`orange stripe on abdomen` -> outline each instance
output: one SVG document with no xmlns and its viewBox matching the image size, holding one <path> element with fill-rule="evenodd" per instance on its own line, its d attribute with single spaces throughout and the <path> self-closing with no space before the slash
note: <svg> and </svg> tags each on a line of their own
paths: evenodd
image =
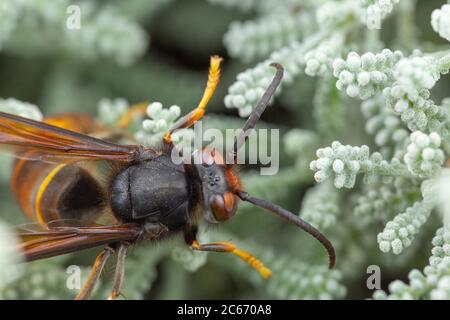
<svg viewBox="0 0 450 320">
<path fill-rule="evenodd" d="M 34 210 L 36 219 L 40 224 L 45 226 L 47 222 L 60 218 L 55 204 L 57 202 L 53 202 L 53 206 L 42 208 L 41 206 L 44 194 L 56 175 L 62 168 L 66 166 L 66 164 L 59 164 L 52 169 L 44 179 L 40 185 L 37 191 L 35 199 L 35 206 Z M 51 197 L 53 197 L 56 195 L 52 194 Z"/>
<path fill-rule="evenodd" d="M 11 190 L 25 215 L 31 220 L 44 224 L 50 220 L 57 218 L 57 207 L 53 208 L 48 201 L 43 201 L 46 196 L 46 191 L 51 184 L 53 179 L 59 171 L 65 165 L 61 164 L 51 164 L 39 161 L 26 160 L 34 151 L 31 150 L 20 156 L 24 158 L 17 159 L 12 172 L 11 181 Z M 44 119 L 44 122 L 52 124 L 73 131 L 86 134 L 93 131 L 98 130 L 99 126 L 94 120 L 85 115 L 79 114 L 65 114 Z M 43 202 L 45 202 L 46 208 L 41 208 Z M 55 194 L 50 196 L 56 196 Z"/>
<path fill-rule="evenodd" d="M 44 163 L 39 161 L 29 161 L 19 160 L 16 164 L 13 173 L 14 178 L 11 182 L 11 189 L 22 210 L 31 221 L 36 221 L 36 216 L 35 205 L 37 193 L 41 186 L 42 182 L 46 179 L 48 175 L 57 165 Z"/>
</svg>

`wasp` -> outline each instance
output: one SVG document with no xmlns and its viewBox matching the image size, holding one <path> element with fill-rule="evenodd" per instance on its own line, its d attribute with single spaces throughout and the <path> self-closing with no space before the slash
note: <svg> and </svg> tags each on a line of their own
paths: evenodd
<svg viewBox="0 0 450 320">
<path fill-rule="evenodd" d="M 196 237 L 199 223 L 214 224 L 225 222 L 235 215 L 239 201 L 245 201 L 266 210 L 304 230 L 321 242 L 328 254 L 330 269 L 335 263 L 335 251 L 330 241 L 315 228 L 292 213 L 265 200 L 254 197 L 244 190 L 236 170 L 237 154 L 269 103 L 283 76 L 283 67 L 276 62 L 271 65 L 277 69 L 273 79 L 236 138 L 230 155 L 234 162 L 229 164 L 220 153 L 206 148 L 196 151 L 202 161 L 176 164 L 170 156 L 175 147 L 171 137 L 175 131 L 189 127 L 202 118 L 219 81 L 221 57 L 213 56 L 210 60 L 209 75 L 202 99 L 195 109 L 178 120 L 165 134 L 159 148 L 120 144 L 114 141 L 99 124 L 89 117 L 81 114 L 65 114 L 36 121 L 6 113 L 0 113 L 0 145 L 17 157 L 11 179 L 12 192 L 25 215 L 40 228 L 23 228 L 18 230 L 19 240 L 18 248 L 27 261 L 46 258 L 95 247 L 103 247 L 94 262 L 87 280 L 75 299 L 88 299 L 109 257 L 113 254 L 117 255 L 112 291 L 108 299 L 115 299 L 120 295 L 123 286 L 126 257 L 128 248 L 135 243 L 160 241 L 175 235 L 182 235 L 186 244 L 193 250 L 228 253 L 234 254 L 258 271 L 265 278 L 271 277 L 271 270 L 248 252 L 239 249 L 231 242 L 199 243 Z M 124 128 L 134 116 L 145 109 L 145 105 L 138 105 L 129 109 L 118 123 L 117 128 Z"/>
</svg>

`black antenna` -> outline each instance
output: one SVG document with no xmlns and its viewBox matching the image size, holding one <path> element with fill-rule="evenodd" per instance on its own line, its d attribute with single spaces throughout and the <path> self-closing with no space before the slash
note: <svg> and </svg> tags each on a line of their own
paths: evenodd
<svg viewBox="0 0 450 320">
<path fill-rule="evenodd" d="M 328 265 L 330 269 L 334 267 L 336 259 L 335 250 L 333 246 L 329 240 L 319 231 L 311 225 L 294 214 L 286 210 L 279 206 L 265 200 L 253 197 L 244 191 L 236 191 L 236 194 L 243 200 L 251 203 L 257 206 L 265 209 L 288 221 L 290 223 L 294 224 L 311 235 L 315 238 L 321 243 L 328 253 L 329 263 Z"/>
<path fill-rule="evenodd" d="M 282 65 L 274 62 L 269 65 L 276 68 L 276 73 L 272 81 L 269 86 L 266 90 L 255 108 L 252 112 L 247 120 L 244 125 L 241 132 L 235 141 L 233 149 L 233 158 L 235 164 L 237 160 L 237 155 L 239 150 L 246 141 L 249 133 L 253 129 L 260 118 L 262 114 L 265 110 L 275 92 L 281 81 L 283 76 L 284 70 Z"/>
</svg>

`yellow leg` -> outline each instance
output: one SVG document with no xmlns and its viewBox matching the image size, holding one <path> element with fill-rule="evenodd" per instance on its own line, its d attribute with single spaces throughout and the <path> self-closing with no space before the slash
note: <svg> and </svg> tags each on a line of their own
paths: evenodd
<svg viewBox="0 0 450 320">
<path fill-rule="evenodd" d="M 183 117 L 173 125 L 165 135 L 164 138 L 164 142 L 171 145 L 172 141 L 171 134 L 178 129 L 187 128 L 193 125 L 194 123 L 202 118 L 205 112 L 206 107 L 208 103 L 211 99 L 220 79 L 220 64 L 223 59 L 217 56 L 212 56 L 210 59 L 210 63 L 208 79 L 206 87 L 202 98 L 197 108 L 192 111 L 188 114 Z"/>
<path fill-rule="evenodd" d="M 216 242 L 204 244 L 199 244 L 195 239 L 190 246 L 194 250 L 203 251 L 220 252 L 231 253 L 237 256 L 248 264 L 254 269 L 259 272 L 264 279 L 268 279 L 272 275 L 272 271 L 266 267 L 263 263 L 251 254 L 245 251 L 238 249 L 233 243 L 227 242 Z"/>
</svg>

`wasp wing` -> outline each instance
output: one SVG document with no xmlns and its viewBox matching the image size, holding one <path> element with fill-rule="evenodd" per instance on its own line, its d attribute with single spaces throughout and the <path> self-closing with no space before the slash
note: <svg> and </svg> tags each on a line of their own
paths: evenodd
<svg viewBox="0 0 450 320">
<path fill-rule="evenodd" d="M 57 227 L 49 230 L 35 231 L 28 229 L 16 232 L 21 242 L 13 249 L 21 251 L 26 261 L 30 261 L 47 258 L 111 243 L 123 241 L 136 241 L 142 233 L 142 227 L 134 224 L 123 224 L 119 225 L 86 227 Z"/>
<path fill-rule="evenodd" d="M 124 145 L 116 144 L 86 135 L 41 122 L 2 112 L 0 112 L 0 144 L 8 151 L 13 152 L 14 156 L 31 160 L 37 160 L 49 162 L 60 162 L 66 160 L 84 160 L 88 159 L 122 161 L 128 162 L 133 161 L 142 147 L 138 145 Z"/>
</svg>

